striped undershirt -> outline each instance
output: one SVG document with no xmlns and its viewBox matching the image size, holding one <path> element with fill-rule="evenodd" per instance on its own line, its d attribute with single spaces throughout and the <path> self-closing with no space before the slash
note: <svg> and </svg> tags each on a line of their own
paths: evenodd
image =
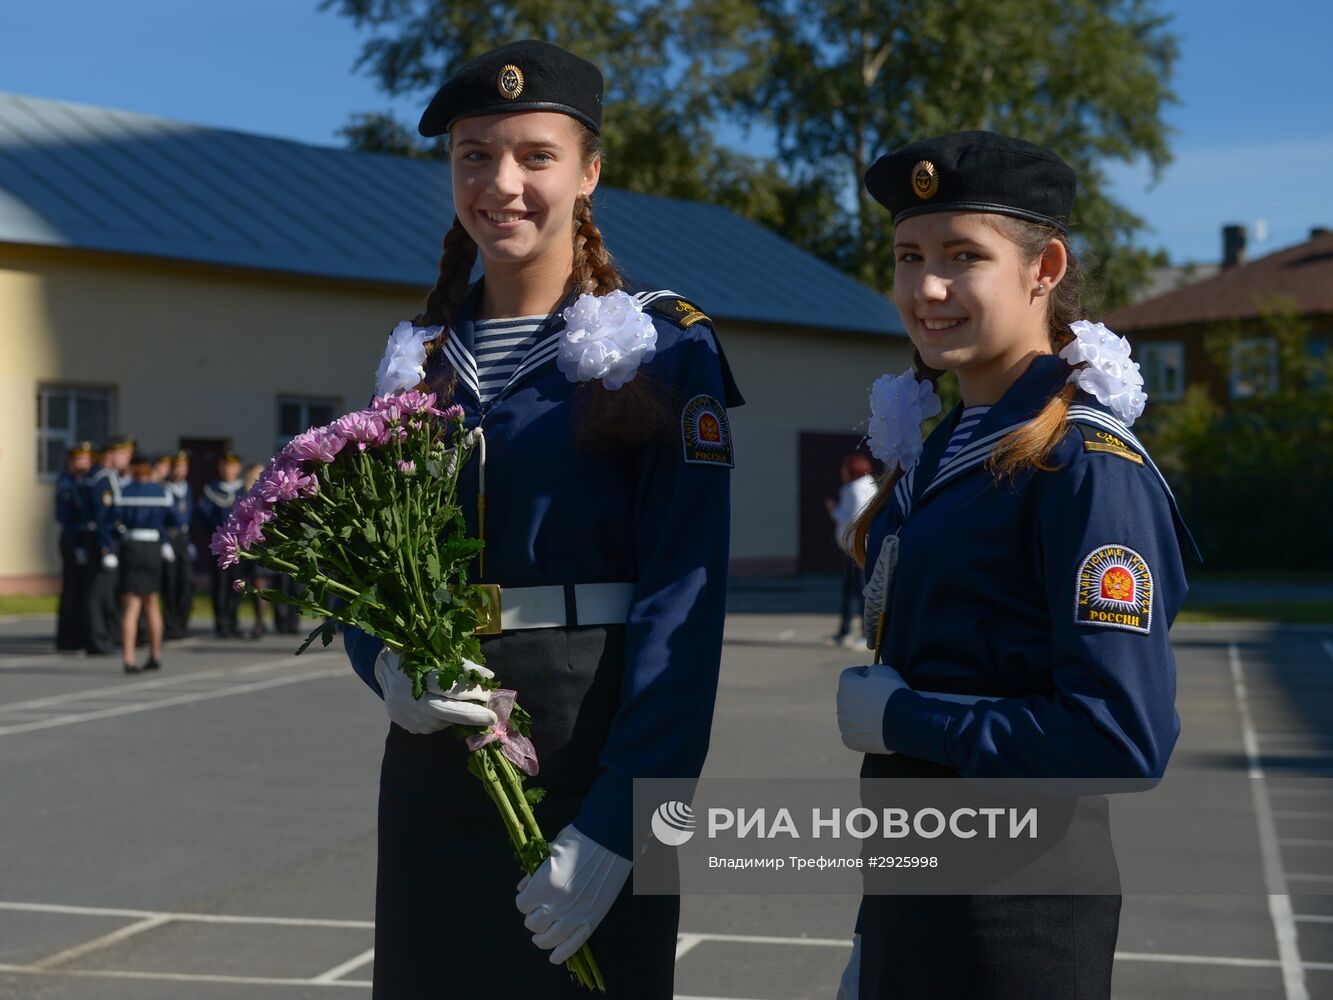
<svg viewBox="0 0 1333 1000">
<path fill-rule="evenodd" d="M 484 406 L 503 390 L 528 352 L 535 344 L 536 334 L 549 317 L 541 315 L 479 321 L 474 324 L 474 355 L 478 375 L 480 400 Z"/>
<path fill-rule="evenodd" d="M 948 444 L 940 462 L 941 467 L 957 454 L 973 436 L 976 427 L 982 418 L 990 410 L 990 406 L 965 407 L 951 436 Z"/>
</svg>

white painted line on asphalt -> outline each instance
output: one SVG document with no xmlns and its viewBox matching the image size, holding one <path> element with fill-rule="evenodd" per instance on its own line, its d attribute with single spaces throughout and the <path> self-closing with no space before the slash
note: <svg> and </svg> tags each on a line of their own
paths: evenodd
<svg viewBox="0 0 1333 1000">
<path fill-rule="evenodd" d="M 364 966 L 374 959 L 374 949 L 371 948 L 357 956 L 313 978 L 311 982 L 322 984 L 334 982 L 341 979 L 346 974 Z"/>
<path fill-rule="evenodd" d="M 1259 836 L 1262 865 L 1268 894 L 1269 909 L 1277 942 L 1286 1000 L 1310 1000 L 1299 950 L 1297 931 L 1282 865 L 1274 815 L 1265 789 L 1257 739 L 1250 712 L 1247 688 L 1237 642 L 1231 640 L 1228 644 L 1228 656 L 1234 694 L 1238 707 Z"/>
<path fill-rule="evenodd" d="M 320 983 L 301 978 L 253 977 L 118 970 L 41 969 L 30 966 L 0 964 L 0 972 L 54 977 L 103 978 L 156 981 L 251 985 L 347 987 L 366 989 L 374 985 L 369 981 L 339 980 Z"/>
<path fill-rule="evenodd" d="M 51 969 L 59 965 L 94 951 L 116 944 L 137 935 L 164 925 L 170 922 L 170 917 L 154 916 L 66 949 L 31 964 L 31 968 L 39 970 Z"/>
<path fill-rule="evenodd" d="M 250 916 L 95 907 L 8 901 L 0 901 L 0 910 L 47 913 L 80 916 L 117 917 L 145 919 L 158 917 L 174 921 L 202 923 L 359 929 L 373 929 L 374 921 L 258 916 Z"/>
<path fill-rule="evenodd" d="M 702 936 L 697 934 L 680 933 L 678 938 L 675 955 L 676 962 L 692 950 L 705 939 Z"/>
<path fill-rule="evenodd" d="M 126 693 L 149 691 L 180 686 L 202 680 L 223 679 L 235 676 L 247 676 L 255 673 L 268 672 L 285 666 L 294 665 L 295 657 L 289 655 L 282 658 L 272 659 L 237 667 L 215 668 L 148 680 L 127 680 L 112 686 L 89 689 L 14 703 L 0 704 L 0 714 L 15 709 L 37 708 L 95 697 L 111 697 L 122 696 Z M 311 660 L 319 659 L 333 654 L 321 652 L 304 655 Z"/>
<path fill-rule="evenodd" d="M 852 946 L 851 937 L 844 939 L 834 939 L 799 937 L 786 937 L 701 933 L 690 934 L 701 942 L 717 942 L 774 945 L 832 947 L 840 947 L 850 950 Z"/>
<path fill-rule="evenodd" d="M 309 681 L 347 675 L 345 668 L 334 668 L 321 671 L 313 671 L 246 684 L 234 685 L 212 691 L 170 697 L 142 703 L 125 705 L 79 714 L 63 716 L 40 721 L 0 727 L 0 736 L 12 735 L 77 724 L 168 707 L 189 704 Z"/>
<path fill-rule="evenodd" d="M 1293 918 L 1298 922 L 1312 923 L 1321 924 L 1333 924 L 1333 915 L 1304 915 L 1298 914 Z"/>
<path fill-rule="evenodd" d="M 1158 953 L 1115 952 L 1115 961 L 1121 961 L 1235 967 L 1264 968 L 1280 968 L 1280 961 L 1275 959 L 1238 958 L 1219 956 L 1206 956 Z"/>
</svg>

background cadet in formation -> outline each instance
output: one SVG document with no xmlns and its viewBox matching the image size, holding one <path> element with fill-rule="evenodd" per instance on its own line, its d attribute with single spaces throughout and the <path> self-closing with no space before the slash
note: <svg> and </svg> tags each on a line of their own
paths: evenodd
<svg viewBox="0 0 1333 1000">
<path fill-rule="evenodd" d="M 93 445 L 89 442 L 82 442 L 68 450 L 65 468 L 57 482 L 55 490 L 55 518 L 60 527 L 61 583 L 57 618 L 56 649 L 63 651 L 76 651 L 83 648 L 85 624 L 83 595 L 89 551 L 80 544 L 83 509 L 82 492 L 84 479 L 92 470 Z"/>
<path fill-rule="evenodd" d="M 115 511 L 132 451 L 132 441 L 124 436 L 106 441 L 98 466 L 83 480 L 81 520 L 86 529 L 81 534 L 88 555 L 84 590 L 85 652 L 89 655 L 109 655 L 114 651 L 119 630 L 118 574 L 119 566 Z"/>
<path fill-rule="evenodd" d="M 155 462 L 146 456 L 135 455 L 131 463 L 132 481 L 122 487 L 115 509 L 121 532 L 119 589 L 122 604 L 121 625 L 122 653 L 125 673 L 137 673 L 140 669 L 135 660 L 135 647 L 141 611 L 146 616 L 149 636 L 149 658 L 143 670 L 160 669 L 163 634 L 163 623 L 159 597 L 163 572 L 162 561 L 175 561 L 175 552 L 167 538 L 167 531 L 178 526 L 177 510 L 163 483 L 153 479 Z"/>
<path fill-rule="evenodd" d="M 236 502 L 243 494 L 245 484 L 241 477 L 241 460 L 235 453 L 228 451 L 218 460 L 218 478 L 205 485 L 198 503 L 198 512 L 209 536 L 226 520 Z M 234 583 L 241 579 L 239 567 L 218 568 L 216 560 L 209 559 L 209 564 L 215 636 L 221 638 L 239 637 L 238 609 L 239 599 L 233 588 Z"/>
<path fill-rule="evenodd" d="M 166 530 L 166 539 L 176 558 L 163 561 L 163 578 L 161 596 L 165 638 L 180 639 L 187 637 L 195 590 L 195 562 L 197 553 L 191 538 L 191 524 L 194 511 L 193 495 L 188 481 L 190 455 L 182 450 L 169 457 L 170 463 L 164 486 L 174 508 L 176 525 Z"/>
</svg>

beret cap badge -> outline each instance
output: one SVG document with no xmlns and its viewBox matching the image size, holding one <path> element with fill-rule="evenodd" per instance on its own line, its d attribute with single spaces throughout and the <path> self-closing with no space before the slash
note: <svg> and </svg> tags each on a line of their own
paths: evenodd
<svg viewBox="0 0 1333 1000">
<path fill-rule="evenodd" d="M 930 160 L 922 160 L 914 167 L 911 180 L 913 191 L 918 198 L 925 200 L 932 198 L 939 191 L 939 176 L 936 166 Z"/>
<path fill-rule="evenodd" d="M 501 96 L 509 100 L 516 100 L 523 92 L 525 81 L 522 71 L 516 66 L 512 64 L 508 64 L 502 67 L 497 77 L 497 88 Z"/>
</svg>

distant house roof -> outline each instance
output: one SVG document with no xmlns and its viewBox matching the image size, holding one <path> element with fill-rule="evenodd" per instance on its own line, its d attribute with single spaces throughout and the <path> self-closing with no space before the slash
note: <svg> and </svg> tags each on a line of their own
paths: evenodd
<svg viewBox="0 0 1333 1000">
<path fill-rule="evenodd" d="M 442 163 L 323 147 L 76 104 L 0 94 L 0 242 L 68 247 L 424 288 L 434 283 L 443 230 L 453 214 L 448 167 Z M 718 318 L 896 335 L 905 331 L 891 301 L 769 231 L 717 206 L 602 188 L 597 193 L 598 222 L 625 273 L 641 281 L 675 289 Z"/>
<path fill-rule="evenodd" d="M 1106 325 L 1119 332 L 1181 326 L 1209 322 L 1260 317 L 1264 301 L 1281 298 L 1292 303 L 1298 312 L 1305 315 L 1333 313 L 1333 234 L 1322 234 L 1302 243 L 1251 261 L 1222 270 L 1214 276 L 1120 309 L 1105 318 Z"/>
</svg>

